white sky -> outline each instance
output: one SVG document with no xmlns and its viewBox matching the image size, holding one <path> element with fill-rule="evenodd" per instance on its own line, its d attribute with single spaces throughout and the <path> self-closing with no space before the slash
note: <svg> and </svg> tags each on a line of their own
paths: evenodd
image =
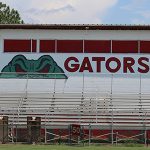
<svg viewBox="0 0 150 150">
<path fill-rule="evenodd" d="M 104 24 L 150 24 L 150 0 L 0 0 L 0 1 L 5 3 L 11 7 L 17 9 L 21 15 L 22 19 L 27 23 L 52 24 Z"/>
<path fill-rule="evenodd" d="M 4 2 L 9 5 L 13 8 L 17 9 L 20 13 L 24 21 L 28 23 L 102 23 L 102 19 L 105 14 L 106 14 L 108 10 L 116 4 L 118 0 L 2 0 L 0 1 Z"/>
</svg>

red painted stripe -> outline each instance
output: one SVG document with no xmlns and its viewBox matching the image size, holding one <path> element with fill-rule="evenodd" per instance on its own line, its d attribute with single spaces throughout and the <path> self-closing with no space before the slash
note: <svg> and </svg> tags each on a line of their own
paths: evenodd
<svg viewBox="0 0 150 150">
<path fill-rule="evenodd" d="M 19 40 L 9 39 L 5 39 L 4 42 L 4 52 L 31 52 L 31 40 Z"/>
<path fill-rule="evenodd" d="M 150 53 L 150 41 L 140 41 L 140 53 Z"/>
<path fill-rule="evenodd" d="M 111 51 L 111 41 L 109 40 L 85 40 L 84 43 L 84 52 L 87 53 L 110 53 Z"/>
<path fill-rule="evenodd" d="M 48 52 L 55 53 L 55 40 L 40 40 L 40 52 L 45 53 L 50 53 Z"/>
<path fill-rule="evenodd" d="M 83 40 L 58 40 L 57 43 L 57 52 L 60 53 L 82 53 L 83 51 Z"/>
<path fill-rule="evenodd" d="M 4 42 L 4 52 L 36 52 L 37 48 L 37 40 L 32 40 L 20 39 L 5 39 Z M 84 43 L 84 52 L 87 53 L 111 53 L 111 41 L 109 40 L 85 40 Z M 60 53 L 83 53 L 83 40 L 58 40 L 57 43 L 57 52 Z M 138 41 L 124 41 L 126 40 L 122 41 L 116 40 L 117 41 L 112 41 L 112 53 L 138 53 Z M 40 52 L 47 53 L 55 53 L 56 46 L 55 44 L 55 40 L 40 40 Z M 140 52 L 143 53 L 150 53 L 150 41 L 140 41 Z M 32 44 L 32 49 L 31 46 L 31 42 Z"/>
<path fill-rule="evenodd" d="M 138 41 L 112 41 L 112 53 L 138 53 Z"/>
</svg>

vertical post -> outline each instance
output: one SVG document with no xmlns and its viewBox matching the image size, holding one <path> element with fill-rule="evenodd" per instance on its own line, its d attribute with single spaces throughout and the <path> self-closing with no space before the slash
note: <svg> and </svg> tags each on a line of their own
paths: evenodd
<svg viewBox="0 0 150 150">
<path fill-rule="evenodd" d="M 96 91 L 96 125 L 98 121 L 98 117 L 97 119 L 98 115 L 97 116 L 98 112 L 98 107 L 97 109 L 98 105 L 97 107 L 98 103 L 98 101 L 97 96 L 98 98 L 97 93 Z"/>
<path fill-rule="evenodd" d="M 27 92 L 28 88 L 28 86 L 29 76 L 27 72 L 27 78 L 25 90 L 25 97 L 27 100 L 27 96 L 28 90 Z"/>
<path fill-rule="evenodd" d="M 145 130 L 145 135 L 144 133 L 145 139 L 144 137 L 145 141 L 146 142 L 144 142 L 146 147 L 147 143 L 147 130 Z"/>
<path fill-rule="evenodd" d="M 5 128 L 4 125 L 5 127 L 4 120 L 2 118 L 2 132 L 3 130 L 2 137 L 3 137 L 2 139 L 2 143 L 3 145 L 5 140 L 4 139 L 5 135 L 4 132 Z"/>
<path fill-rule="evenodd" d="M 142 89 L 142 84 L 141 73 L 140 76 L 140 81 L 139 94 L 139 104 L 140 104 L 139 108 L 139 112 L 140 120 L 142 120 L 142 123 L 141 123 L 144 129 L 143 130 L 147 129 L 146 128 L 145 120 L 143 112 L 142 101 L 142 95 L 141 97 L 142 92 L 141 87 Z"/>
<path fill-rule="evenodd" d="M 118 132 L 116 132 L 116 146 L 118 143 Z"/>
<path fill-rule="evenodd" d="M 68 125 L 68 145 L 70 145 L 70 133 L 71 135 L 70 130 L 70 125 Z"/>
<path fill-rule="evenodd" d="M 85 87 L 84 83 L 85 85 L 84 80 L 84 72 L 83 74 L 83 81 L 82 85 L 83 83 L 82 88 L 82 97 L 84 93 L 84 85 Z"/>
<path fill-rule="evenodd" d="M 140 117 L 143 117 L 141 118 L 143 122 L 142 122 L 144 126 L 143 113 L 142 109 L 142 105 L 141 101 L 142 103 L 141 98 L 141 74 L 140 76 L 140 81 L 139 94 L 139 99 L 140 109 L 139 107 L 140 111 Z M 142 114 L 141 115 L 141 113 L 142 113 Z"/>
<path fill-rule="evenodd" d="M 18 129 L 17 128 L 17 124 L 16 127 L 16 144 L 18 139 L 17 131 Z"/>
<path fill-rule="evenodd" d="M 111 82 L 111 98 L 110 96 L 111 104 L 111 113 L 112 111 L 111 116 L 111 141 L 113 146 L 114 142 L 114 128 L 113 125 L 114 127 L 114 123 L 113 116 L 114 118 L 113 109 L 113 104 L 112 100 L 113 86 L 113 75 L 112 73 Z"/>
<path fill-rule="evenodd" d="M 14 131 L 13 124 L 11 124 L 11 135 L 10 135 L 12 139 L 12 143 L 14 143 Z"/>
<path fill-rule="evenodd" d="M 91 143 L 91 124 L 89 124 L 89 147 Z"/>
<path fill-rule="evenodd" d="M 52 106 L 52 109 L 54 113 L 54 106 L 55 106 L 55 93 L 56 93 L 56 77 L 58 76 L 55 73 L 54 76 L 55 76 L 55 79 L 54 80 L 53 98 L 52 98 L 52 105 L 51 105 Z M 52 74 L 53 75 L 53 74 Z"/>
<path fill-rule="evenodd" d="M 60 146 L 61 143 L 61 129 L 59 129 L 59 141 L 58 142 Z"/>
<path fill-rule="evenodd" d="M 145 112 L 145 141 L 148 148 L 148 138 L 147 125 L 147 112 Z"/>
<path fill-rule="evenodd" d="M 54 86 L 54 90 L 53 92 L 55 95 L 56 85 L 56 79 L 57 75 L 55 74 Z"/>
<path fill-rule="evenodd" d="M 84 125 L 80 126 L 80 132 L 81 132 L 80 136 L 80 140 L 84 141 L 82 142 L 84 147 L 85 143 L 84 138 L 84 126 L 82 126 Z"/>
<path fill-rule="evenodd" d="M 13 144 L 13 128 L 11 123 L 10 132 L 10 136 Z"/>
<path fill-rule="evenodd" d="M 80 142 L 80 136 L 78 136 L 77 139 L 78 145 Z"/>
<path fill-rule="evenodd" d="M 85 91 L 84 87 L 85 89 L 84 85 L 85 87 L 84 83 L 85 85 L 84 80 L 85 80 L 84 77 L 84 72 L 83 74 L 83 78 L 82 81 L 83 79 L 82 84 L 82 94 L 81 101 L 81 105 L 80 118 L 80 125 L 81 123 L 81 117 L 84 111 L 83 109 L 84 97 L 84 89 Z"/>
<path fill-rule="evenodd" d="M 71 139 L 72 141 L 71 129 L 72 131 L 72 127 L 73 126 L 69 125 L 69 143 L 71 146 L 72 142 Z"/>
<path fill-rule="evenodd" d="M 79 131 L 80 133 L 77 137 L 77 141 L 79 145 L 80 141 L 82 141 L 82 128 L 80 125 L 80 131 Z M 83 143 L 84 142 L 82 142 L 82 143 Z"/>
<path fill-rule="evenodd" d="M 147 141 L 147 148 L 149 144 L 149 133 L 147 131 L 146 135 L 147 139 L 146 137 Z"/>
<path fill-rule="evenodd" d="M 13 118 L 12 127 L 13 133 L 12 131 L 13 135 L 12 133 L 13 139 L 13 144 L 14 142 L 14 137 L 15 133 L 14 126 L 14 115 L 13 113 Z"/>
<path fill-rule="evenodd" d="M 140 113 L 142 113 L 142 116 L 143 124 L 144 126 L 144 122 L 143 115 L 142 106 L 141 93 L 141 73 L 140 76 L 140 84 L 139 93 L 139 97 L 140 109 Z"/>
<path fill-rule="evenodd" d="M 47 135 L 46 124 L 45 125 L 45 145 L 47 142 Z"/>
</svg>

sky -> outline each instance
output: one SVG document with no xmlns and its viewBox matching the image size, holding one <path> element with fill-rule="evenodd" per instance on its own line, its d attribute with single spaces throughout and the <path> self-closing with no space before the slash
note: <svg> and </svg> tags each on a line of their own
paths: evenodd
<svg viewBox="0 0 150 150">
<path fill-rule="evenodd" d="M 150 24 L 150 0 L 0 0 L 2 2 L 19 11 L 20 14 L 25 23 L 34 24 Z"/>
</svg>

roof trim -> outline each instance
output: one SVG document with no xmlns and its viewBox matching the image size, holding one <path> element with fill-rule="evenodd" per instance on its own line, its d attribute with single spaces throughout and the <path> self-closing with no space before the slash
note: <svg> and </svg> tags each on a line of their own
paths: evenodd
<svg viewBox="0 0 150 150">
<path fill-rule="evenodd" d="M 42 29 L 47 30 L 45 29 L 54 30 L 150 30 L 150 25 L 111 25 L 95 24 L 91 25 L 93 24 L 0 24 L 0 29 Z"/>
</svg>

